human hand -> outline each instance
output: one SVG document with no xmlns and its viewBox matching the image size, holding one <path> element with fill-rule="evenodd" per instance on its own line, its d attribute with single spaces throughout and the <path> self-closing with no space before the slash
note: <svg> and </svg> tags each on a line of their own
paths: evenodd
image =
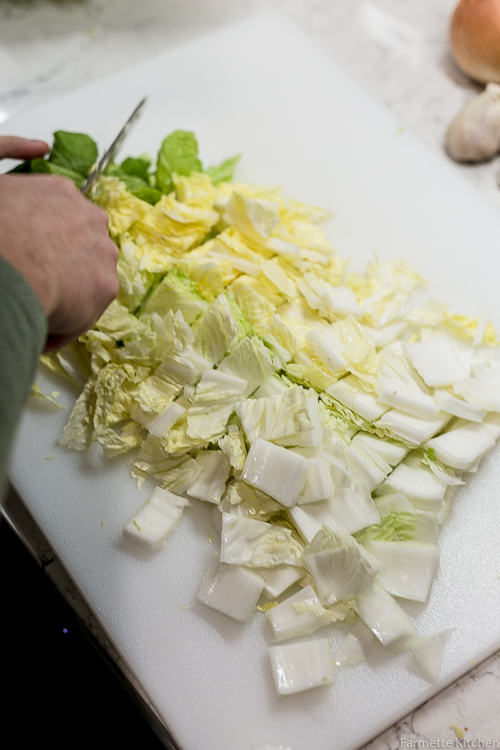
<svg viewBox="0 0 500 750">
<path fill-rule="evenodd" d="M 108 217 L 104 210 L 84 198 L 69 179 L 46 174 L 12 174 L 0 176 L 0 254 L 20 272 L 38 296 L 48 320 L 49 338 L 48 349 L 70 342 L 90 328 L 118 293 L 119 288 L 116 268 L 118 257 L 117 247 L 108 235 Z M 28 159 L 41 156 L 49 149 L 46 143 L 19 138 L 0 136 L 0 158 Z"/>
</svg>

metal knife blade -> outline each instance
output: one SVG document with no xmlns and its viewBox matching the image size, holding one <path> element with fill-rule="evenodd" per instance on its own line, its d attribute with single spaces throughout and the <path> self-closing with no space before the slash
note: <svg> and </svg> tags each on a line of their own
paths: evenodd
<svg viewBox="0 0 500 750">
<path fill-rule="evenodd" d="M 87 197 L 91 198 L 94 196 L 98 178 L 103 172 L 116 155 L 132 127 L 140 116 L 147 101 L 147 96 L 136 107 L 119 133 L 110 146 L 95 166 L 91 171 L 87 179 L 80 189 L 80 192 Z"/>
</svg>

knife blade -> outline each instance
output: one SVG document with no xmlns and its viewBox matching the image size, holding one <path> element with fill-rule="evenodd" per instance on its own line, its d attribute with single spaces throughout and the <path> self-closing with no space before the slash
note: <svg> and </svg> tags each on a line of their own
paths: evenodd
<svg viewBox="0 0 500 750">
<path fill-rule="evenodd" d="M 148 97 L 144 97 L 134 110 L 121 130 L 110 146 L 103 155 L 96 165 L 91 171 L 87 179 L 80 188 L 80 192 L 90 199 L 94 196 L 98 178 L 117 154 L 129 132 L 142 113 Z"/>
</svg>

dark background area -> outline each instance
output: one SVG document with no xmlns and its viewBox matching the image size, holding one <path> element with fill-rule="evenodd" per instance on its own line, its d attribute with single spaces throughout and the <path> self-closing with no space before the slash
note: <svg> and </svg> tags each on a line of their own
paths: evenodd
<svg viewBox="0 0 500 750">
<path fill-rule="evenodd" d="M 3 728 L 0 743 L 4 747 L 44 747 L 50 744 L 51 750 L 66 750 L 77 745 L 96 748 L 120 747 L 129 748 L 137 746 L 144 750 L 179 750 L 166 738 L 161 742 L 140 707 L 139 701 L 114 668 L 100 645 L 75 614 L 8 524 L 3 520 L 0 524 L 0 613 L 2 653 L 1 658 L 1 673 L 4 687 L 2 705 Z M 5 745 L 6 735 L 12 738 Z"/>
</svg>

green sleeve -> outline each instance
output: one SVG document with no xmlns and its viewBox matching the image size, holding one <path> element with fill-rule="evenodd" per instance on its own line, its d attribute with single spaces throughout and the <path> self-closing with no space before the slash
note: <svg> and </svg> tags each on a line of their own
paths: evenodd
<svg viewBox="0 0 500 750">
<path fill-rule="evenodd" d="M 10 447 L 17 423 L 34 379 L 38 358 L 45 345 L 47 330 L 46 317 L 36 294 L 18 271 L 0 256 L 0 491 L 4 482 L 9 455 Z"/>
</svg>

